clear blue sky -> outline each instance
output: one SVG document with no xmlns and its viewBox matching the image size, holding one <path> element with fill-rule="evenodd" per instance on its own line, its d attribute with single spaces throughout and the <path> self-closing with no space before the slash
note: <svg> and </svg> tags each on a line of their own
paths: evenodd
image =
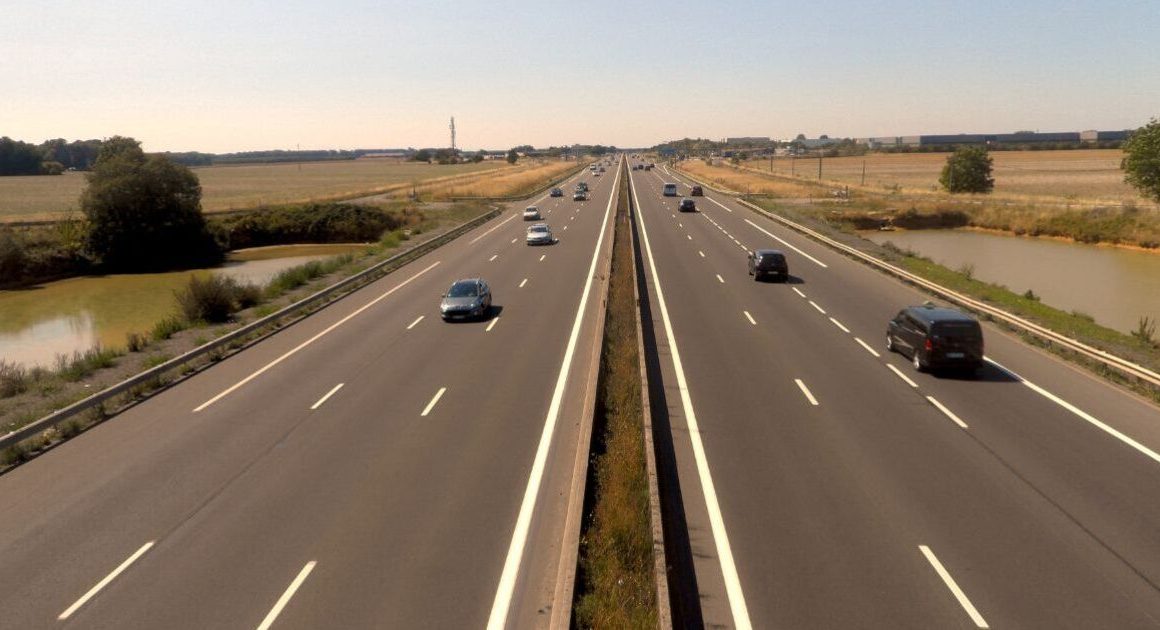
<svg viewBox="0 0 1160 630">
<path fill-rule="evenodd" d="M 232 151 L 281 148 L 446 146 L 448 116 L 455 115 L 461 148 L 581 143 L 641 146 L 686 136 L 850 136 L 969 132 L 1062 131 L 1133 128 L 1160 114 L 1160 0 L 1052 1 L 883 0 L 676 2 L 623 1 L 537 2 L 314 0 L 104 0 L 5 1 L 0 56 L 0 134 L 28 141 L 132 135 L 150 150 Z"/>
</svg>

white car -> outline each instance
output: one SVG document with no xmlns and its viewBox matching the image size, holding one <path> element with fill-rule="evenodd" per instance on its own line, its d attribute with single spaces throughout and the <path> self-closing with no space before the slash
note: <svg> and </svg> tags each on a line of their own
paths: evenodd
<svg viewBox="0 0 1160 630">
<path fill-rule="evenodd" d="M 529 206 L 524 210 L 523 215 L 523 220 L 528 221 L 540 220 L 542 217 L 538 207 L 534 206 Z"/>
<path fill-rule="evenodd" d="M 527 228 L 526 237 L 526 243 L 529 245 L 543 245 L 552 244 L 554 240 L 550 227 L 545 223 L 537 223 Z"/>
</svg>

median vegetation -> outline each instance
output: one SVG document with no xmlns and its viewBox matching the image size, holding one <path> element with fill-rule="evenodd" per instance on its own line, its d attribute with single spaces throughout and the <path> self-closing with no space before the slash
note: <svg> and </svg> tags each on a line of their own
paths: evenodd
<svg viewBox="0 0 1160 630">
<path fill-rule="evenodd" d="M 582 532 L 574 614 L 575 625 L 581 628 L 656 628 L 657 609 L 652 550 L 652 539 L 644 442 L 633 266 L 628 207 L 627 175 L 625 171 L 616 214 L 616 225 L 591 452 L 584 528 Z"/>
</svg>

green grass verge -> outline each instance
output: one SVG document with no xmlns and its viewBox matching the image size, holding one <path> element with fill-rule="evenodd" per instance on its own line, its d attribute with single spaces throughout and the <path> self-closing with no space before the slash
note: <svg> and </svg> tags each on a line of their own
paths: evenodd
<svg viewBox="0 0 1160 630">
<path fill-rule="evenodd" d="M 645 460 L 642 411 L 631 242 L 629 233 L 625 179 L 621 184 L 601 361 L 589 480 L 590 506 L 581 540 L 574 619 L 579 628 L 656 628 L 657 618 L 648 486 Z"/>
</svg>

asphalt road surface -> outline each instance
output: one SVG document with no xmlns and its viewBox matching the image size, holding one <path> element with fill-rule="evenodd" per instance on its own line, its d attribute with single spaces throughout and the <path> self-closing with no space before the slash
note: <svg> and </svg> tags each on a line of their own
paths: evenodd
<svg viewBox="0 0 1160 630">
<path fill-rule="evenodd" d="M 1156 628 L 1160 622 L 1160 410 L 985 324 L 987 365 L 975 379 L 915 372 L 906 357 L 885 350 L 885 324 L 902 306 L 922 303 L 929 296 L 840 255 L 710 190 L 697 201 L 698 213 L 677 212 L 678 197 L 662 197 L 662 181 L 678 182 L 681 196 L 689 194 L 688 180 L 661 168 L 631 172 L 646 280 L 664 404 L 672 432 L 700 613 L 708 627 L 810 628 Z M 746 251 L 761 247 L 781 249 L 788 258 L 791 277 L 788 283 L 756 282 L 747 274 Z"/>
<path fill-rule="evenodd" d="M 563 184 L 567 197 L 535 199 L 559 241 L 552 246 L 526 246 L 521 203 L 510 206 L 501 216 L 308 318 L 122 413 L 115 419 L 0 477 L 0 628 L 459 628 L 544 626 L 551 614 L 566 510 L 593 350 L 603 280 L 598 271 L 609 255 L 615 168 L 598 178 L 585 171 Z M 494 311 L 485 322 L 441 322 L 438 300 L 455 279 L 483 276 L 494 290 Z M 574 202 L 569 194 L 577 179 L 593 186 L 589 202 Z"/>
</svg>

